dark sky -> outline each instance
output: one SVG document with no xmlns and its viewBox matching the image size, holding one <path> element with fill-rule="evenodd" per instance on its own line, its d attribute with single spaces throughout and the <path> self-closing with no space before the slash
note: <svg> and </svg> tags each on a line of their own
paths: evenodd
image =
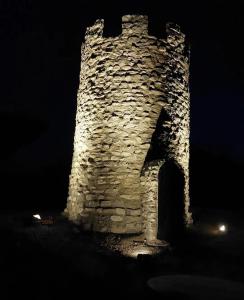
<svg viewBox="0 0 244 300">
<path fill-rule="evenodd" d="M 130 13 L 145 14 L 149 15 L 151 34 L 159 34 L 164 31 L 164 22 L 171 21 L 178 23 L 186 34 L 191 47 L 191 65 L 190 80 L 191 102 L 191 145 L 213 153 L 218 156 L 222 155 L 238 162 L 244 161 L 244 124 L 243 120 L 244 110 L 244 20 L 243 16 L 244 8 L 243 1 L 152 1 L 96 1 L 78 0 L 74 1 L 0 0 L 0 35 L 1 41 L 0 54 L 1 76 L 0 105 L 2 170 L 18 174 L 42 172 L 51 166 L 65 164 L 69 169 L 71 158 L 80 61 L 80 48 L 86 27 L 90 25 L 98 18 L 105 18 L 105 25 L 109 34 L 115 34 L 119 28 L 121 16 Z"/>
</svg>

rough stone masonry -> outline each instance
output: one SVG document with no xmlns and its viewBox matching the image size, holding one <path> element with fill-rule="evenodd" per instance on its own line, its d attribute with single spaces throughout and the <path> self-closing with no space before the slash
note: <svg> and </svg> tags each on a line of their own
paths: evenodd
<svg viewBox="0 0 244 300">
<path fill-rule="evenodd" d="M 188 84 L 189 70 L 189 60 L 185 45 L 185 37 L 177 25 L 167 24 L 166 29 L 167 38 L 161 39 L 148 34 L 148 16 L 134 15 L 127 15 L 122 17 L 122 33 L 115 37 L 103 37 L 104 20 L 97 20 L 94 25 L 87 29 L 82 50 L 80 80 L 77 101 L 76 123 L 72 167 L 69 184 L 69 195 L 65 212 L 70 220 L 83 225 L 84 229 L 102 232 L 123 233 L 145 233 L 148 240 L 157 238 L 158 206 L 158 172 L 167 160 L 173 160 L 182 172 L 184 179 L 184 219 L 186 224 L 191 222 L 191 215 L 189 209 L 189 92 Z"/>
</svg>

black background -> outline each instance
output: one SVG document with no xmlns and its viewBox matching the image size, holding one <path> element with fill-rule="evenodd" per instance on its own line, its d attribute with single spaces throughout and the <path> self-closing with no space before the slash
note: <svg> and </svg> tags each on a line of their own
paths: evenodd
<svg viewBox="0 0 244 300">
<path fill-rule="evenodd" d="M 150 34 L 163 35 L 165 22 L 170 21 L 178 23 L 186 34 L 191 48 L 190 82 L 191 100 L 191 200 L 193 206 L 240 209 L 242 198 L 244 155 L 243 123 L 244 105 L 244 41 L 243 1 L 99 1 L 68 1 L 0 0 L 0 116 L 1 166 L 0 170 L 1 196 L 0 208 L 5 209 L 64 209 L 66 201 L 68 188 L 68 178 L 71 166 L 76 104 L 76 95 L 79 82 L 80 50 L 86 27 L 92 24 L 98 18 L 105 18 L 105 27 L 107 35 L 115 35 L 120 29 L 121 15 L 126 14 L 147 14 L 149 18 Z"/>
</svg>

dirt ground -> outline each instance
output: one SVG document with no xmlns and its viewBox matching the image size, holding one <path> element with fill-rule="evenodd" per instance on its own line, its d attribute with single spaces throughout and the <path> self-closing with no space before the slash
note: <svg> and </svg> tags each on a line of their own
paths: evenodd
<svg viewBox="0 0 244 300">
<path fill-rule="evenodd" d="M 160 253 L 152 248 L 143 249 L 143 240 L 138 237 L 128 237 L 130 242 L 125 245 L 126 255 L 121 254 L 121 236 L 109 237 L 99 234 L 81 232 L 79 227 L 70 223 L 58 211 L 38 212 L 44 219 L 52 218 L 54 224 L 43 224 L 33 221 L 33 211 L 17 212 L 9 211 L 1 212 L 0 221 L 1 242 L 0 253 L 1 289 L 1 299 L 16 299 L 16 297 L 26 299 L 77 299 L 98 297 L 108 299 L 120 299 L 124 297 L 132 297 L 143 299 L 162 299 L 162 295 L 152 290 L 147 283 L 150 278 L 166 275 L 177 275 L 184 274 L 229 280 L 239 283 L 244 283 L 244 223 L 240 213 L 235 212 L 217 211 L 194 208 L 195 225 L 188 229 L 184 237 L 177 243 L 168 247 L 162 248 Z M 223 223 L 226 227 L 226 232 L 221 233 L 218 229 Z M 172 299 L 172 295 L 166 294 L 163 299 Z M 106 247 L 108 240 L 111 247 Z"/>
</svg>

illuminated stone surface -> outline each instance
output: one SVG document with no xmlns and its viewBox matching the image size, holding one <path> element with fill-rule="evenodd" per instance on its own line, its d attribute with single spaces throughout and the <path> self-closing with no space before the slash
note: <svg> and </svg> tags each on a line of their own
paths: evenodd
<svg viewBox="0 0 244 300">
<path fill-rule="evenodd" d="M 158 176 L 159 169 L 167 159 L 173 159 L 182 170 L 185 181 L 185 223 L 191 222 L 191 216 L 189 212 L 189 193 L 188 189 L 189 181 L 188 167 L 189 159 L 189 93 L 188 86 L 189 64 L 188 56 L 185 52 L 184 35 L 176 25 L 166 24 L 167 38 L 162 40 L 148 34 L 148 20 L 146 16 L 127 15 L 122 17 L 122 34 L 116 37 L 103 37 L 103 20 L 97 20 L 93 26 L 88 28 L 82 48 L 80 83 L 78 92 L 76 122 L 72 168 L 70 178 L 68 203 L 65 211 L 70 220 L 83 224 L 84 229 L 103 232 L 124 233 L 145 233 L 148 239 L 156 238 L 157 230 L 157 210 Z M 160 157 L 153 157 L 148 151 L 155 147 L 159 149 Z M 160 119 L 162 112 L 166 114 L 168 118 Z"/>
</svg>

